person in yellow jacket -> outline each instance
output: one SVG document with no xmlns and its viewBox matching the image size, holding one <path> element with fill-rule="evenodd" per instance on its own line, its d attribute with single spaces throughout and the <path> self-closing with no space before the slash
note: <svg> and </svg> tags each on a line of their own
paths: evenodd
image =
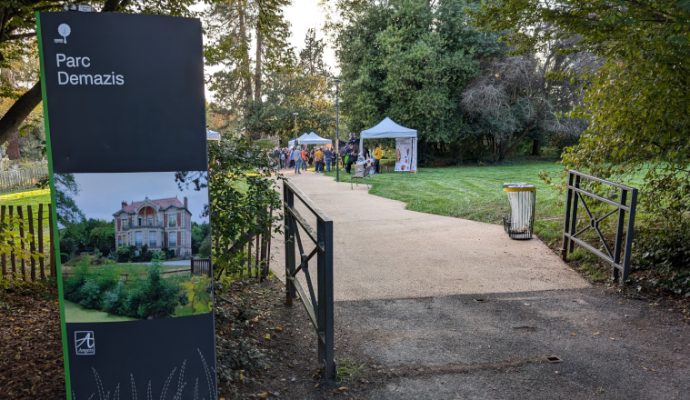
<svg viewBox="0 0 690 400">
<path fill-rule="evenodd" d="M 320 147 L 318 147 L 315 152 L 314 154 L 315 166 L 315 172 L 320 173 L 318 172 L 323 172 L 323 153 Z"/>
<path fill-rule="evenodd" d="M 380 173 L 380 159 L 381 161 L 383 155 L 383 151 L 381 148 L 380 144 L 377 144 L 374 151 L 375 167 L 375 169 L 376 173 Z"/>
</svg>

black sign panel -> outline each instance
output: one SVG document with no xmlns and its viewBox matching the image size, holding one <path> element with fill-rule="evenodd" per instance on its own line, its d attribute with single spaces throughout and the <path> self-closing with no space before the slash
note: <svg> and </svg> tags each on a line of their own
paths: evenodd
<svg viewBox="0 0 690 400">
<path fill-rule="evenodd" d="M 216 398 L 212 273 L 209 255 L 192 246 L 191 224 L 208 224 L 208 189 L 186 184 L 185 179 L 206 179 L 207 165 L 201 22 L 195 19 L 121 14 L 68 12 L 40 14 L 38 23 L 44 107 L 53 193 L 54 237 L 66 239 L 55 245 L 60 259 L 57 267 L 69 399 L 185 399 Z M 84 234 L 68 236 L 78 231 Z"/>
<path fill-rule="evenodd" d="M 205 115 L 201 22 L 194 19 L 108 13 L 44 13 L 40 15 L 43 64 L 53 151 L 54 172 L 108 172 L 194 170 L 206 170 Z"/>
</svg>

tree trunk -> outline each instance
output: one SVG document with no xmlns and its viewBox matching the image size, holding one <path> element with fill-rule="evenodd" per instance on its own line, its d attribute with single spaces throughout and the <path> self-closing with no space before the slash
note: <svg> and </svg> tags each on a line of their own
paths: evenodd
<svg viewBox="0 0 690 400">
<path fill-rule="evenodd" d="M 262 92 L 261 88 L 262 80 L 262 64 L 263 42 L 263 35 L 261 31 L 262 27 L 260 22 L 261 16 L 259 16 L 259 21 L 256 28 L 256 56 L 255 60 L 254 89 L 254 99 L 257 104 L 260 104 L 262 100 L 261 97 Z"/>
<path fill-rule="evenodd" d="M 541 154 L 541 144 L 539 140 L 537 139 L 533 139 L 531 153 L 532 156 L 540 156 Z"/>
<path fill-rule="evenodd" d="M 3 116 L 0 120 L 0 146 L 10 139 L 13 133 L 18 132 L 19 128 L 22 123 L 39 103 L 41 100 L 41 87 L 39 80 L 34 86 L 18 98 L 15 102 Z"/>
<path fill-rule="evenodd" d="M 239 32 L 242 52 L 241 57 L 241 63 L 242 69 L 241 73 L 243 82 L 244 97 L 245 103 L 245 107 L 248 107 L 252 100 L 251 74 L 249 56 L 249 50 L 246 26 L 246 1 L 241 1 L 238 6 L 238 10 Z"/>
<path fill-rule="evenodd" d="M 18 161 L 21 157 L 19 142 L 19 132 L 15 130 L 10 136 L 8 143 L 6 154 L 9 160 Z"/>
</svg>

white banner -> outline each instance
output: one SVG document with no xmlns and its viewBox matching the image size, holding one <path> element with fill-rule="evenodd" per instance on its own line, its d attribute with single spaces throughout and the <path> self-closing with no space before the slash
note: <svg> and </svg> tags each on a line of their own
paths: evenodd
<svg viewBox="0 0 690 400">
<path fill-rule="evenodd" d="M 396 138 L 396 156 L 395 171 L 402 171 L 406 172 L 414 169 L 413 162 L 413 138 Z"/>
</svg>

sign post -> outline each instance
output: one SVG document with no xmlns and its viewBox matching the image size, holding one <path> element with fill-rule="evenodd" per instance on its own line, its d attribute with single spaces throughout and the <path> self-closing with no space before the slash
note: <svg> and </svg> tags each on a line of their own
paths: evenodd
<svg viewBox="0 0 690 400">
<path fill-rule="evenodd" d="M 195 19 L 108 13 L 39 13 L 38 24 L 41 77 L 54 216 L 55 250 L 59 255 L 57 270 L 68 399 L 147 398 L 176 399 L 217 398 L 215 371 L 215 345 L 212 288 L 212 274 L 194 275 L 193 258 L 198 258 L 191 237 L 191 223 L 208 224 L 208 193 L 203 185 L 194 184 L 207 178 L 207 163 L 201 23 Z"/>
</svg>

